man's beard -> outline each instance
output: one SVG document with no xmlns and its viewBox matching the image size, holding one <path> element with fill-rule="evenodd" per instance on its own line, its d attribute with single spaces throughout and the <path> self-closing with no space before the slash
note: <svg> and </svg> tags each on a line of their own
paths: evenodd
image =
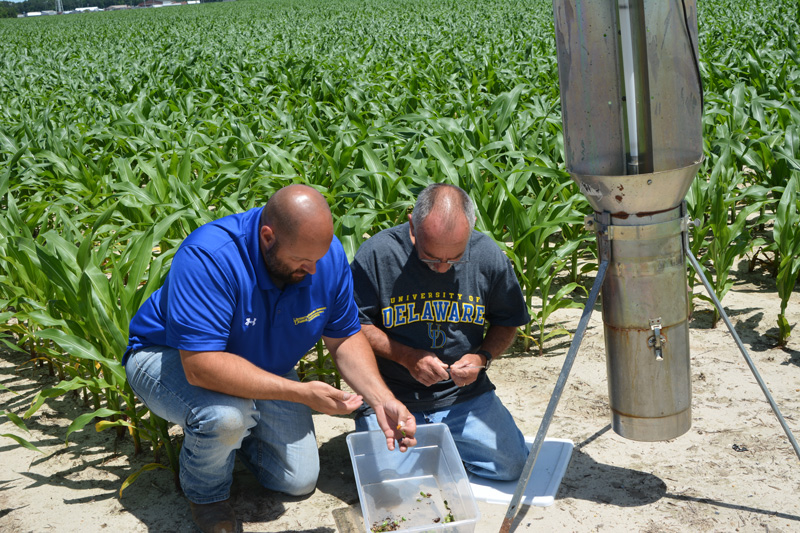
<svg viewBox="0 0 800 533">
<path fill-rule="evenodd" d="M 293 269 L 278 259 L 277 255 L 278 245 L 276 242 L 272 247 L 264 252 L 264 257 L 266 269 L 273 281 L 285 285 L 298 283 L 304 279 L 307 273 L 301 269 Z"/>
</svg>

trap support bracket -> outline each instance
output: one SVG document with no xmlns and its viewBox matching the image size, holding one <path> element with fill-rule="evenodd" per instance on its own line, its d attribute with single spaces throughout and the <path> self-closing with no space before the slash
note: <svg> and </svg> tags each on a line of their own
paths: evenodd
<svg viewBox="0 0 800 533">
<path fill-rule="evenodd" d="M 683 232 L 684 238 L 684 247 L 685 253 L 692 267 L 702 282 L 714 304 L 745 360 L 772 409 L 799 459 L 800 459 L 800 448 L 792 432 L 781 413 L 768 388 L 759 373 L 755 365 L 713 289 L 710 283 L 704 274 L 700 265 L 697 260 L 693 255 L 689 246 L 688 234 L 688 230 Z M 697 225 L 699 222 L 690 221 L 689 225 Z"/>
<path fill-rule="evenodd" d="M 524 492 L 528 484 L 537 458 L 540 451 L 575 359 L 608 269 L 610 258 L 610 247 L 607 234 L 602 230 L 597 233 L 598 243 L 598 250 L 600 261 L 597 274 L 585 305 L 572 341 L 544 415 L 508 508 L 500 530 L 501 533 L 508 533 L 518 510 Z M 602 223 L 608 225 L 610 217 L 609 213 L 603 213 Z"/>
</svg>

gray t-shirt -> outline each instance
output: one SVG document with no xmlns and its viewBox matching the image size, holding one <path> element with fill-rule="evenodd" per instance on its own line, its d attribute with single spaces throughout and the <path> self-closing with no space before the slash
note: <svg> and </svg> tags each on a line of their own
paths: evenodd
<svg viewBox="0 0 800 533">
<path fill-rule="evenodd" d="M 409 223 L 380 232 L 363 243 L 351 263 L 354 285 L 354 293 L 361 323 L 379 327 L 392 339 L 405 345 L 433 352 L 444 362 L 451 364 L 480 347 L 487 325 L 520 327 L 530 320 L 522 292 L 510 261 L 490 238 L 477 231 L 473 231 L 463 257 L 466 263 L 453 265 L 446 273 L 435 272 L 420 260 L 410 239 Z M 475 397 L 495 388 L 484 371 L 471 385 L 459 388 L 449 379 L 427 387 L 417 381 L 404 366 L 378 356 L 378 365 L 383 378 L 396 397 L 411 410 L 420 411 L 436 409 Z"/>
</svg>

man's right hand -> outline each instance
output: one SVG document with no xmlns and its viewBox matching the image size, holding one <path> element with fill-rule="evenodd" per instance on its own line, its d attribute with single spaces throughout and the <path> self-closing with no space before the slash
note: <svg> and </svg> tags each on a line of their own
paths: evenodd
<svg viewBox="0 0 800 533">
<path fill-rule="evenodd" d="M 432 353 L 423 351 L 423 355 L 407 366 L 408 369 L 415 379 L 427 387 L 447 379 L 450 377 L 447 371 L 448 365 L 442 361 Z"/>
<path fill-rule="evenodd" d="M 337 389 L 321 381 L 312 381 L 301 384 L 308 388 L 306 391 L 307 397 L 304 403 L 318 412 L 330 415 L 340 415 L 349 414 L 362 405 L 363 400 L 362 396 Z"/>
</svg>

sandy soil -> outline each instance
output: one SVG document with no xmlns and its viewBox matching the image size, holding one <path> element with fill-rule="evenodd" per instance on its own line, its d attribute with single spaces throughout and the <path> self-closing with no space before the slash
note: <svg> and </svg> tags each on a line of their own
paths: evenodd
<svg viewBox="0 0 800 533">
<path fill-rule="evenodd" d="M 643 443 L 623 439 L 610 429 L 601 311 L 595 311 L 547 436 L 573 440 L 575 448 L 554 505 L 547 507 L 522 507 L 511 531 L 596 531 L 667 532 L 704 531 L 779 532 L 800 531 L 800 462 L 752 373 L 723 323 L 712 330 L 710 306 L 699 303 L 691 321 L 693 425 L 688 433 L 667 442 Z M 0 438 L 0 531 L 10 532 L 84 531 L 165 532 L 194 531 L 187 503 L 175 487 L 169 471 L 146 472 L 119 497 L 120 484 L 133 471 L 152 459 L 149 453 L 134 458 L 130 440 L 116 441 L 112 432 L 96 433 L 91 426 L 71 436 L 69 445 L 64 445 L 66 425 L 82 411 L 74 400 L 62 398 L 50 402 L 27 424 L 33 433 L 25 436 L 46 454 L 42 455 L 20 447 L 9 438 Z M 346 530 L 349 522 L 335 519 L 359 514 L 358 498 L 345 440 L 354 425 L 350 418 L 317 415 L 315 419 L 323 469 L 317 490 L 308 498 L 291 498 L 260 489 L 248 472 L 237 467 L 233 495 L 246 532 L 302 531 L 323 533 Z M 773 285 L 760 274 L 743 274 L 740 269 L 734 289 L 724 299 L 725 308 L 793 433 L 800 434 L 800 326 L 786 348 L 775 347 L 777 296 Z M 521 352 L 507 355 L 490 369 L 499 392 L 527 436 L 536 434 L 569 346 L 569 338 L 553 339 L 544 358 Z M 37 390 L 54 383 L 53 378 L 25 363 L 25 356 L 5 354 L 0 359 L 0 382 L 14 392 L 0 391 L 1 408 L 22 415 Z M 481 503 L 477 532 L 499 531 L 506 506 Z M 553 318 L 574 332 L 581 311 L 567 310 Z M 789 306 L 789 323 L 800 324 L 800 294 Z M 3 416 L 0 433 L 23 434 Z"/>
</svg>

